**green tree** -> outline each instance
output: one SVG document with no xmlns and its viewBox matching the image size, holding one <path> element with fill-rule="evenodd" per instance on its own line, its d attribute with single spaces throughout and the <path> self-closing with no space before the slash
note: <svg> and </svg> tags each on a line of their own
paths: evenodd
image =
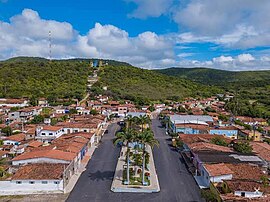
<svg viewBox="0 0 270 202">
<path fill-rule="evenodd" d="M 141 116 L 137 117 L 137 123 L 140 124 L 142 132 L 144 131 L 145 125 L 150 123 L 151 122 L 150 118 L 146 115 L 139 115 Z"/>
<path fill-rule="evenodd" d="M 44 116 L 40 115 L 38 115 L 34 116 L 35 117 L 31 120 L 31 124 L 37 124 L 45 122 L 44 121 Z"/>
<path fill-rule="evenodd" d="M 233 147 L 235 150 L 236 151 L 244 154 L 248 154 L 252 153 L 252 149 L 253 151 L 252 147 L 249 142 L 236 142 Z"/>
<path fill-rule="evenodd" d="M 72 114 L 77 114 L 79 112 L 74 108 L 73 108 L 69 110 L 69 113 Z"/>
<path fill-rule="evenodd" d="M 211 139 L 211 143 L 214 144 L 221 146 L 228 146 L 228 143 L 223 139 L 225 138 L 219 137 L 215 137 Z"/>
<path fill-rule="evenodd" d="M 98 113 L 97 110 L 93 109 L 91 109 L 90 114 L 95 115 L 99 114 Z"/>
<path fill-rule="evenodd" d="M 156 110 L 155 109 L 153 105 L 152 105 L 147 109 L 152 112 Z"/>
<path fill-rule="evenodd" d="M 142 175 L 142 184 L 145 185 L 145 161 L 146 149 L 146 145 L 149 145 L 152 149 L 155 146 L 159 146 L 159 142 L 154 138 L 154 134 L 153 133 L 150 129 L 147 129 L 145 130 L 141 133 L 139 135 L 139 141 L 143 146 L 143 159 L 142 172 L 143 170 Z"/>
<path fill-rule="evenodd" d="M 12 135 L 12 131 L 11 127 L 8 126 L 4 128 L 0 131 L 6 136 L 11 136 Z"/>
<path fill-rule="evenodd" d="M 33 96 L 30 98 L 30 105 L 35 106 L 39 105 L 38 104 L 38 100 L 37 97 Z"/>
<path fill-rule="evenodd" d="M 116 135 L 116 136 L 113 141 L 114 145 L 116 145 L 120 143 L 123 143 L 127 148 L 127 166 L 127 181 L 124 183 L 129 184 L 130 178 L 129 172 L 130 158 L 130 151 L 129 144 L 134 141 L 134 140 L 136 136 L 135 133 L 136 135 L 135 131 L 129 128 L 127 128 L 122 132 L 118 132 Z"/>
<path fill-rule="evenodd" d="M 218 118 L 220 120 L 226 122 L 229 120 L 229 117 L 225 115 L 221 114 L 220 114 Z"/>
</svg>

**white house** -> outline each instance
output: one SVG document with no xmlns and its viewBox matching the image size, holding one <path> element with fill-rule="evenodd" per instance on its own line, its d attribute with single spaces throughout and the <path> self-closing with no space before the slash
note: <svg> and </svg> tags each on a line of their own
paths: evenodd
<svg viewBox="0 0 270 202">
<path fill-rule="evenodd" d="M 199 185 L 204 186 L 201 188 L 209 188 L 210 184 L 210 182 L 215 183 L 223 182 L 223 180 L 231 180 L 233 177 L 233 171 L 229 168 L 223 163 L 218 163 L 220 164 L 203 164 L 201 171 L 200 176 L 195 176 L 195 179 L 200 181 Z"/>
<path fill-rule="evenodd" d="M 51 126 L 48 125 L 44 126 L 40 126 L 36 128 L 36 139 L 45 143 L 49 143 L 53 140 L 63 135 L 64 133 L 63 127 L 57 126 Z"/>
<path fill-rule="evenodd" d="M 11 178 L 10 180 L 0 181 L 0 195 L 17 195 L 38 194 L 62 193 L 63 193 L 66 185 L 69 179 L 67 176 L 67 170 L 68 164 L 29 164 L 20 167 Z"/>
<path fill-rule="evenodd" d="M 27 108 L 21 109 L 14 112 L 10 112 L 8 115 L 9 120 L 13 121 L 17 121 L 21 122 L 22 121 L 26 122 L 30 120 L 35 116 L 39 115 L 42 111 L 42 108 L 40 107 L 29 107 Z"/>
<path fill-rule="evenodd" d="M 249 198 L 255 198 L 262 197 L 263 195 L 263 191 L 260 189 L 263 187 L 262 183 L 257 182 L 253 180 L 244 180 L 246 181 L 240 180 L 224 180 L 224 182 L 223 189 L 227 190 L 226 189 L 231 191 L 235 196 Z"/>
<path fill-rule="evenodd" d="M 26 139 L 26 135 L 22 133 L 18 133 L 20 134 L 12 135 L 4 139 L 3 140 L 3 144 L 6 145 L 20 145 L 22 141 L 24 141 Z"/>
<path fill-rule="evenodd" d="M 29 100 L 19 99 L 9 99 L 1 98 L 0 101 L 0 107 L 4 107 L 2 106 L 9 107 L 17 107 L 22 108 L 28 106 L 29 106 L 28 101 Z"/>
<path fill-rule="evenodd" d="M 76 159 L 76 155 L 75 153 L 67 152 L 62 151 L 53 149 L 54 150 L 42 150 L 36 151 L 26 152 L 12 159 L 12 165 L 16 166 L 28 164 L 41 163 L 60 163 L 69 164 L 75 160 Z"/>
</svg>

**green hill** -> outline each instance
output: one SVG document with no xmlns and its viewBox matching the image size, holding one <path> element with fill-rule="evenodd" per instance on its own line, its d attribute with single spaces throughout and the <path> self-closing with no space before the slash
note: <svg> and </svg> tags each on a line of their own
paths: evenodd
<svg viewBox="0 0 270 202">
<path fill-rule="evenodd" d="M 179 77 L 206 84 L 215 85 L 219 86 L 232 88 L 241 87 L 262 87 L 266 85 L 270 85 L 270 71 L 244 71 L 238 72 L 221 70 L 206 68 L 169 68 L 167 69 L 157 70 L 157 72 L 167 75 Z"/>
<path fill-rule="evenodd" d="M 53 99 L 56 98 L 80 98 L 84 96 L 86 92 L 87 78 L 91 71 L 89 67 L 89 61 L 64 60 L 60 61 L 50 61 L 43 58 L 35 58 L 19 57 L 0 62 L 0 97 L 18 98 L 21 97 L 49 97 Z"/>
<path fill-rule="evenodd" d="M 220 70 L 204 68 L 168 68 L 170 69 L 157 70 L 157 72 L 165 75 L 169 75 L 173 76 L 177 78 L 183 78 L 187 79 L 204 84 L 214 85 L 227 91 L 233 92 L 236 96 L 235 100 L 228 104 L 228 109 L 233 110 L 238 109 L 233 114 L 246 115 L 256 117 L 265 117 L 270 118 L 270 71 L 246 71 L 236 72 Z"/>
<path fill-rule="evenodd" d="M 34 98 L 45 97 L 52 101 L 58 98 L 76 98 L 81 99 L 86 93 L 87 79 L 94 69 L 90 67 L 90 59 L 48 60 L 43 58 L 23 57 L 19 57 L 0 62 L 0 97 L 18 98 L 23 97 Z M 93 87 L 93 92 L 97 94 L 101 93 L 105 93 L 121 99 L 129 99 L 137 101 L 144 100 L 157 100 L 172 99 L 177 100 L 189 96 L 209 96 L 219 91 L 218 89 L 209 86 L 196 83 L 185 79 L 172 77 L 152 71 L 134 67 L 127 63 L 110 60 L 108 60 L 109 65 L 100 69 L 99 76 L 99 81 Z M 108 86 L 108 91 L 104 92 L 101 87 Z"/>
<path fill-rule="evenodd" d="M 99 74 L 100 79 L 98 83 L 96 83 L 95 87 L 100 90 L 103 87 L 107 85 L 108 89 L 107 93 L 112 94 L 116 97 L 127 99 L 136 100 L 153 100 L 176 99 L 183 98 L 187 96 L 210 96 L 215 93 L 220 91 L 216 88 L 205 85 L 200 84 L 184 79 L 165 75 L 152 71 L 129 66 L 109 66 L 102 69 Z"/>
</svg>

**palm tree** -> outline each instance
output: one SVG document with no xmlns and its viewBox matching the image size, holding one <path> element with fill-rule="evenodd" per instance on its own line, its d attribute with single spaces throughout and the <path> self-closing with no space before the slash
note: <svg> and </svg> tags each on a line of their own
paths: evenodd
<svg viewBox="0 0 270 202">
<path fill-rule="evenodd" d="M 133 142 L 135 138 L 135 131 L 131 129 L 127 128 L 122 132 L 118 132 L 116 135 L 116 139 L 115 137 L 113 141 L 114 145 L 117 145 L 119 143 L 123 143 L 127 148 L 127 179 L 126 184 L 129 184 L 129 178 L 130 180 L 129 173 L 129 160 L 130 162 L 129 155 L 130 151 L 129 147 L 129 143 Z"/>
<path fill-rule="evenodd" d="M 127 127 L 128 128 L 130 129 L 135 121 L 134 117 L 133 117 L 130 115 L 129 115 L 126 117 Z"/>
<path fill-rule="evenodd" d="M 149 129 L 146 129 L 148 130 L 144 130 L 139 136 L 140 138 L 140 142 L 143 146 L 143 157 L 142 174 L 142 183 L 144 186 L 145 182 L 144 180 L 145 176 L 144 176 L 145 174 L 145 161 L 146 149 L 146 145 L 149 145 L 152 149 L 155 146 L 159 146 L 159 142 L 154 138 L 154 136 L 153 132 Z"/>
<path fill-rule="evenodd" d="M 144 115 L 140 115 L 138 118 L 138 123 L 142 125 L 141 126 L 142 132 L 143 132 L 145 124 L 149 124 L 150 122 L 150 120 L 148 116 Z"/>
</svg>

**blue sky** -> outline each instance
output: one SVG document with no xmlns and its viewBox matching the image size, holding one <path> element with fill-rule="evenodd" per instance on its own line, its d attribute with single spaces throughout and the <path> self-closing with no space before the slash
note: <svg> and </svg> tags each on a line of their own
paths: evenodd
<svg viewBox="0 0 270 202">
<path fill-rule="evenodd" d="M 52 54 L 54 58 L 94 57 L 121 60 L 145 68 L 162 68 L 174 66 L 188 67 L 203 66 L 213 68 L 232 70 L 251 70 L 270 69 L 270 22 L 266 19 L 270 19 L 270 0 L 233 0 L 229 1 L 225 0 L 214 1 L 208 0 L 105 0 L 94 1 L 80 0 L 75 1 L 67 0 L 0 0 L 0 60 L 18 56 L 33 56 L 48 57 L 48 32 L 52 31 Z"/>
</svg>

